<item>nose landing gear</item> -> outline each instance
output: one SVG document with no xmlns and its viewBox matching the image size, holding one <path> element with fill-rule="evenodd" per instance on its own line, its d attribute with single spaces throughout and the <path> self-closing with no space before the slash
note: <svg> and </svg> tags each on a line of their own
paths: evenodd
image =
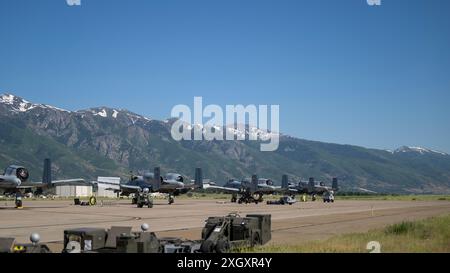
<svg viewBox="0 0 450 273">
<path fill-rule="evenodd" d="M 23 207 L 22 199 L 22 195 L 19 191 L 17 194 L 16 192 L 15 199 L 15 208 L 18 209 L 22 209 Z"/>
</svg>

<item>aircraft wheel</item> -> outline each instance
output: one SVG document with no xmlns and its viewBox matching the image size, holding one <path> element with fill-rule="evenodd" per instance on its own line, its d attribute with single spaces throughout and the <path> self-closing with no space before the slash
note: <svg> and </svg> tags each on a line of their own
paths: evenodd
<svg viewBox="0 0 450 273">
<path fill-rule="evenodd" d="M 174 199 L 171 195 L 169 198 L 169 205 L 174 203 Z"/>
<path fill-rule="evenodd" d="M 149 202 L 148 204 L 148 208 L 153 208 L 153 202 Z"/>
<path fill-rule="evenodd" d="M 16 200 L 15 203 L 16 208 L 22 208 L 23 207 L 22 200 Z"/>
</svg>

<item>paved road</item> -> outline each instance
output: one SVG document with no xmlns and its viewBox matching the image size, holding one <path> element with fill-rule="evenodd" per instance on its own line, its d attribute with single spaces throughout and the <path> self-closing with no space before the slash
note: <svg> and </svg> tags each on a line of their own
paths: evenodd
<svg viewBox="0 0 450 273">
<path fill-rule="evenodd" d="M 13 209 L 13 202 L 0 202 L 0 237 L 15 237 L 20 242 L 27 242 L 31 232 L 38 232 L 41 236 L 43 242 L 61 242 L 63 235 L 63 230 L 68 228 L 83 227 L 97 227 L 108 228 L 112 226 L 133 226 L 137 231 L 143 222 L 150 224 L 150 230 L 157 232 L 157 236 L 174 236 L 192 239 L 199 239 L 205 219 L 209 216 L 222 216 L 234 211 L 242 215 L 249 213 L 257 213 L 272 214 L 273 244 L 297 244 L 304 241 L 325 238 L 337 234 L 353 232 L 362 232 L 389 224 L 409 220 L 421 219 L 432 216 L 450 213 L 450 201 L 432 201 L 428 202 L 414 201 L 338 201 L 333 204 L 325 204 L 321 202 L 298 203 L 291 206 L 257 204 L 242 205 L 212 200 L 178 199 L 174 205 L 168 205 L 162 200 L 157 200 L 155 205 L 152 209 L 146 208 L 139 209 L 131 205 L 126 200 L 106 202 L 104 206 L 86 207 L 74 206 L 71 201 L 25 201 L 26 208 L 19 210 Z"/>
</svg>

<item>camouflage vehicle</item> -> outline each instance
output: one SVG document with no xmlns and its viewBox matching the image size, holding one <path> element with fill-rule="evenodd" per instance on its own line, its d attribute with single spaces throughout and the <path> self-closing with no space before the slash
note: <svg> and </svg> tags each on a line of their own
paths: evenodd
<svg viewBox="0 0 450 273">
<path fill-rule="evenodd" d="M 323 202 L 326 203 L 334 203 L 334 191 L 328 191 L 323 194 Z"/>
<path fill-rule="evenodd" d="M 132 232 L 132 227 L 113 227 L 108 230 L 97 228 L 81 228 L 65 230 L 64 233 L 64 246 L 63 253 L 156 253 L 160 252 L 160 243 L 156 236 L 153 232 L 146 232 L 148 228 L 148 225 L 144 224 L 141 226 L 142 232 Z"/>
<path fill-rule="evenodd" d="M 141 207 L 147 206 L 148 208 L 152 208 L 153 206 L 153 200 L 151 196 L 150 197 L 149 189 L 145 188 L 141 193 L 140 191 L 136 197 L 135 196 L 136 200 L 137 201 L 135 201 L 138 208 L 143 208 Z"/>
<path fill-rule="evenodd" d="M 266 244 L 271 238 L 271 215 L 249 215 L 242 217 L 236 214 L 231 214 L 224 217 L 209 217 L 202 231 L 202 240 L 196 241 L 185 240 L 178 238 L 164 238 L 158 239 L 154 232 L 147 232 L 149 227 L 146 223 L 141 226 L 142 231 L 138 232 L 132 232 L 132 227 L 113 227 L 107 230 L 100 228 L 82 228 L 68 229 L 64 231 L 64 243 L 62 253 L 199 253 L 213 253 L 211 252 L 222 253 L 227 252 L 238 247 L 246 247 Z M 0 238 L 0 253 L 51 253 L 50 249 L 44 244 L 39 244 L 40 237 L 37 233 L 30 236 L 31 244 L 16 244 L 14 238 Z"/>
<path fill-rule="evenodd" d="M 15 238 L 0 238 L 0 253 L 51 253 L 50 249 L 44 244 L 39 244 L 40 238 L 39 234 L 33 233 L 30 237 L 31 244 L 17 244 L 15 240 Z"/>
<path fill-rule="evenodd" d="M 224 217 L 209 217 L 206 222 L 205 226 L 202 231 L 202 239 L 203 241 L 199 250 L 204 253 L 224 253 L 236 248 L 243 247 L 252 247 L 265 244 L 271 240 L 271 215 L 246 215 L 246 217 L 241 217 L 237 214 L 231 214 Z"/>
</svg>

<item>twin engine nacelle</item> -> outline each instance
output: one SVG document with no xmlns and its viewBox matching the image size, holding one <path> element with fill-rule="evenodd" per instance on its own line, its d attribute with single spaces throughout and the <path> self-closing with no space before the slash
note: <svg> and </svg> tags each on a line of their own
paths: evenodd
<svg viewBox="0 0 450 273">
<path fill-rule="evenodd" d="M 16 177 L 20 179 L 23 182 L 27 181 L 29 177 L 29 172 L 26 168 L 22 167 L 20 167 L 16 169 Z"/>
<path fill-rule="evenodd" d="M 29 173 L 27 169 L 23 167 L 15 165 L 12 165 L 7 168 L 6 169 L 4 173 L 5 176 L 13 177 L 17 177 L 21 182 L 23 182 L 27 181 L 29 177 Z"/>
</svg>

